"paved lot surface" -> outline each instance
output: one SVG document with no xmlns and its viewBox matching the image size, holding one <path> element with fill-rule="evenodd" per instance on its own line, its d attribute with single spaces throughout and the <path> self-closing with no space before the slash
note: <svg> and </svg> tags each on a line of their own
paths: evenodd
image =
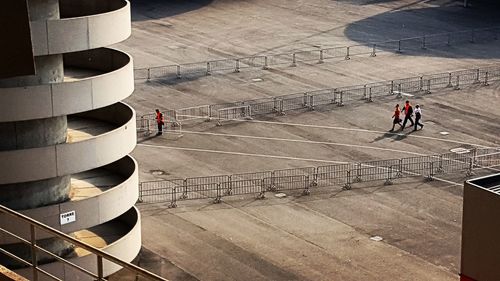
<svg viewBox="0 0 500 281">
<path fill-rule="evenodd" d="M 393 186 L 383 186 L 382 181 L 355 185 L 351 191 L 343 191 L 337 186 L 314 190 L 310 196 L 291 194 L 281 200 L 268 193 L 266 200 L 256 200 L 251 197 L 233 197 L 215 205 L 203 200 L 181 202 L 177 209 L 168 209 L 166 204 L 139 204 L 143 218 L 143 250 L 137 263 L 174 280 L 457 280 L 460 261 L 460 242 L 463 175 L 443 176 L 446 181 L 425 182 L 420 178 L 398 180 Z M 498 106 L 500 83 L 486 87 L 476 86 L 458 91 L 435 92 L 429 95 L 410 97 L 411 102 L 423 105 L 425 129 L 415 132 L 389 133 L 393 105 L 405 100 L 393 98 L 363 103 L 318 108 L 314 111 L 300 111 L 243 122 L 228 122 L 219 127 L 213 122 L 183 124 L 182 135 L 168 134 L 161 137 L 141 139 L 133 155 L 140 162 L 140 181 L 226 174 L 319 165 L 347 161 L 361 161 L 448 152 L 451 148 L 472 146 L 500 146 Z M 455 1 L 263 1 L 187 1 L 133 0 L 133 37 L 118 47 L 133 54 L 137 68 L 141 67 L 314 48 L 318 46 L 339 46 L 500 24 L 492 6 L 463 10 Z M 334 60 L 321 64 L 301 64 L 296 67 L 280 67 L 265 71 L 259 69 L 172 80 L 136 81 L 136 92 L 126 101 L 136 108 L 138 115 L 149 113 L 155 108 L 176 108 L 267 97 L 331 87 L 345 86 L 494 64 L 500 59 L 500 41 L 485 42 L 396 54 L 388 50 L 373 57 L 354 57 L 350 60 Z M 381 236 L 383 241 L 371 241 L 372 236 Z M 152 174 L 153 170 L 162 170 L 164 175 Z"/>
</svg>

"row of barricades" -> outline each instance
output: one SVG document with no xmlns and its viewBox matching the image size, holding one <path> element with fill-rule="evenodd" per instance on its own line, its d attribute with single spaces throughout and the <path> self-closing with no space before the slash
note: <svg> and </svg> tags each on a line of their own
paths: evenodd
<svg viewBox="0 0 500 281">
<path fill-rule="evenodd" d="M 453 89 L 458 90 L 464 87 L 475 85 L 488 85 L 492 82 L 500 81 L 500 66 L 489 66 L 489 67 L 461 70 L 452 72 L 440 73 L 394 80 L 378 82 L 361 85 L 326 89 L 259 99 L 233 102 L 221 104 L 203 105 L 177 109 L 169 109 L 163 110 L 166 121 L 172 128 L 174 132 L 180 129 L 182 123 L 216 119 L 219 125 L 225 120 L 235 120 L 250 119 L 255 116 L 274 113 L 283 114 L 291 110 L 307 109 L 312 110 L 319 106 L 328 105 L 342 106 L 346 104 L 360 101 L 371 102 L 376 98 L 392 96 L 401 97 L 406 94 L 429 94 L 434 91 L 438 90 Z M 141 116 L 137 120 L 137 127 L 140 132 L 151 132 L 155 130 L 154 113 Z"/>
<path fill-rule="evenodd" d="M 378 52 L 388 51 L 400 53 L 406 51 L 424 50 L 430 47 L 436 47 L 456 45 L 466 43 L 484 42 L 492 40 L 497 40 L 500 32 L 500 27 L 492 27 L 490 28 L 478 29 L 446 33 L 435 34 L 367 44 L 315 49 L 311 50 L 303 50 L 287 53 L 262 55 L 238 58 L 232 58 L 185 64 L 161 66 L 148 68 L 136 69 L 134 73 L 136 79 L 148 79 L 146 80 L 175 77 L 180 79 L 185 76 L 200 75 L 210 75 L 216 72 L 239 72 L 243 69 L 252 68 L 258 68 L 267 69 L 273 66 L 287 65 L 296 67 L 298 63 L 309 63 L 313 62 L 322 63 L 330 59 L 338 58 L 348 60 L 352 57 L 363 55 L 376 56 Z"/>
<path fill-rule="evenodd" d="M 303 195 L 308 195 L 313 188 L 321 187 L 340 186 L 344 189 L 349 190 L 353 184 L 361 182 L 381 181 L 385 184 L 392 184 L 394 180 L 411 177 L 424 177 L 429 180 L 433 180 L 436 176 L 452 173 L 463 173 L 467 176 L 472 175 L 475 168 L 490 169 L 500 165 L 500 148 L 475 148 L 455 153 L 409 157 L 405 158 L 351 163 L 336 164 L 314 167 L 307 167 L 237 174 L 141 182 L 140 189 L 139 201 L 149 203 L 168 202 L 170 207 L 176 207 L 178 201 L 200 199 L 211 199 L 216 203 L 221 202 L 222 198 L 228 196 L 252 194 L 259 198 L 264 198 L 267 192 L 277 192 L 301 190 Z"/>
</svg>

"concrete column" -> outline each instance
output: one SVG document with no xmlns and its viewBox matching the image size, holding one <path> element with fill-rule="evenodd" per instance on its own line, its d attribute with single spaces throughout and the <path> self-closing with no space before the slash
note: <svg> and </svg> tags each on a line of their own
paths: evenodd
<svg viewBox="0 0 500 281">
<path fill-rule="evenodd" d="M 67 130 L 67 120 L 66 115 L 50 118 L 13 122 L 0 123 L 0 151 L 35 148 L 54 145 L 66 142 Z M 65 176 L 40 181 L 0 185 L 0 203 L 17 210 L 33 208 L 57 203 L 68 200 L 70 192 L 70 176 Z M 37 74 L 28 76 L 21 76 L 0 80 L 0 87 L 20 87 L 63 82 L 64 75 L 63 57 L 60 53 L 56 55 L 34 57 Z M 48 19 L 56 19 L 60 18 L 59 7 L 59 0 L 28 0 L 30 21 L 42 21 Z M 28 169 L 25 173 L 31 173 Z"/>
</svg>

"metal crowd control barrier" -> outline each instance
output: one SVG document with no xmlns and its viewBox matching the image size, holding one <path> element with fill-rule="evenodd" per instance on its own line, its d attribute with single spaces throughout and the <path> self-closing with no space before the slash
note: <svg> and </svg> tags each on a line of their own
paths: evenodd
<svg viewBox="0 0 500 281">
<path fill-rule="evenodd" d="M 0 204 L 0 212 L 12 218 L 12 224 L 26 224 L 29 228 L 29 239 L 26 239 L 5 229 L 0 228 L 0 231 L 9 237 L 19 240 L 19 242 L 29 246 L 29 252 L 30 258 L 28 261 L 25 257 L 21 257 L 0 247 L 0 253 L 23 265 L 32 269 L 32 280 L 62 280 L 61 278 L 41 268 L 39 261 L 42 255 L 47 256 L 63 264 L 68 266 L 72 269 L 83 274 L 89 278 L 96 280 L 106 280 L 103 274 L 103 264 L 110 263 L 120 266 L 136 275 L 145 278 L 146 280 L 167 281 L 164 278 L 118 258 L 111 254 L 105 252 L 55 229 L 8 208 Z M 39 231 L 45 232 L 60 240 L 87 251 L 96 257 L 96 268 L 84 268 L 62 257 L 47 250 L 37 243 L 36 237 Z"/>
<path fill-rule="evenodd" d="M 411 157 L 404 158 L 330 165 L 314 167 L 306 167 L 268 171 L 241 174 L 225 175 L 180 179 L 140 182 L 140 202 L 152 203 L 161 202 L 169 202 L 171 207 L 176 207 L 178 201 L 196 199 L 210 199 L 219 204 L 223 197 L 247 194 L 253 194 L 258 198 L 264 198 L 267 192 L 273 192 L 301 190 L 304 195 L 308 195 L 313 188 L 321 187 L 340 186 L 344 189 L 351 189 L 352 185 L 361 182 L 382 181 L 386 184 L 392 184 L 394 180 L 401 178 L 416 177 L 424 177 L 430 181 L 439 175 L 461 172 L 468 176 L 472 175 L 474 169 L 500 167 L 500 148 L 475 148 L 463 152 Z"/>
<path fill-rule="evenodd" d="M 169 120 L 173 125 L 188 121 L 217 119 L 220 125 L 222 120 L 239 119 L 249 119 L 255 116 L 275 113 L 285 115 L 286 111 L 304 109 L 312 110 L 319 106 L 328 105 L 342 106 L 346 104 L 361 102 L 369 102 L 386 97 L 401 97 L 405 94 L 429 94 L 433 91 L 451 89 L 457 89 L 477 85 L 488 85 L 493 82 L 500 80 L 500 66 L 489 66 L 487 67 L 470 69 L 412 77 L 388 81 L 383 81 L 361 85 L 324 89 L 278 96 L 274 97 L 220 104 L 205 105 L 178 109 L 169 111 Z M 137 127 L 139 132 L 150 130 L 154 130 L 154 115 L 148 114 L 137 118 Z"/>
<path fill-rule="evenodd" d="M 299 50 L 294 52 L 277 54 L 271 54 L 239 58 L 218 59 L 210 61 L 176 65 L 171 65 L 137 69 L 134 70 L 135 80 L 147 80 L 167 78 L 177 78 L 188 77 L 194 75 L 210 75 L 217 72 L 240 72 L 241 69 L 252 68 L 258 68 L 267 69 L 272 66 L 297 66 L 298 63 L 322 63 L 328 60 L 337 58 L 347 60 L 354 56 L 376 56 L 377 52 L 392 51 L 400 53 L 404 51 L 413 51 L 424 50 L 430 47 L 444 47 L 456 44 L 483 42 L 491 40 L 497 40 L 500 32 L 500 27 L 492 27 L 490 28 L 478 29 L 446 33 L 434 34 L 388 41 L 370 43 L 339 47 L 326 48 L 309 50 Z"/>
</svg>

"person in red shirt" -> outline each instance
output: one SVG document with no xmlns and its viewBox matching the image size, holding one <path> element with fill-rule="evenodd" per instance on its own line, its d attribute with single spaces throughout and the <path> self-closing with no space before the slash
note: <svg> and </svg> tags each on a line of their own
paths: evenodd
<svg viewBox="0 0 500 281">
<path fill-rule="evenodd" d="M 405 130 L 404 129 L 408 120 L 412 123 L 411 124 L 410 126 L 414 126 L 414 122 L 412 118 L 413 114 L 413 109 L 409 101 L 407 100 L 405 103 L 404 111 L 405 115 L 405 116 L 401 130 Z"/>
<path fill-rule="evenodd" d="M 395 125 L 398 124 L 402 127 L 400 116 L 401 111 L 400 108 L 399 104 L 396 104 L 394 114 L 392 117 L 393 119 L 393 125 L 391 130 L 390 130 L 391 132 L 394 131 Z"/>
<path fill-rule="evenodd" d="M 156 114 L 156 118 L 155 118 L 157 123 L 158 131 L 156 135 L 162 135 L 162 129 L 164 124 L 164 120 L 163 115 L 158 109 L 155 110 Z"/>
</svg>

